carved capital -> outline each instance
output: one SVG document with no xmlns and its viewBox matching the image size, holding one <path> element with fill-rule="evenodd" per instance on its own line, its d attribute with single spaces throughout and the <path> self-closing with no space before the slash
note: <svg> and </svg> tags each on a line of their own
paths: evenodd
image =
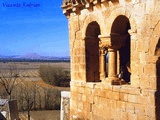
<svg viewBox="0 0 160 120">
<path fill-rule="evenodd" d="M 99 50 L 100 55 L 104 55 L 105 56 L 108 52 L 107 48 L 105 47 L 101 47 Z"/>
<path fill-rule="evenodd" d="M 100 42 L 99 46 L 101 47 L 105 47 L 109 48 L 118 49 L 124 46 L 125 46 L 125 42 L 127 38 L 128 36 L 129 38 L 129 34 L 125 34 L 111 33 L 110 36 L 105 36 L 99 35 Z"/>
<path fill-rule="evenodd" d="M 110 36 L 105 36 L 99 35 L 98 37 L 100 40 L 99 46 L 102 48 L 107 47 L 109 47 L 111 44 Z"/>
</svg>

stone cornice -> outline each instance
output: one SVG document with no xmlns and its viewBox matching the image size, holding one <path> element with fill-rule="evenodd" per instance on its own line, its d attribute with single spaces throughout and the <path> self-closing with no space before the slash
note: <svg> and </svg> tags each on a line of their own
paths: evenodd
<svg viewBox="0 0 160 120">
<path fill-rule="evenodd" d="M 62 6 L 61 7 L 63 10 L 63 14 L 65 14 L 68 18 L 70 15 L 70 13 L 74 13 L 79 14 L 81 10 L 86 9 L 92 9 L 93 6 L 104 4 L 109 3 L 107 2 L 112 0 L 63 0 Z"/>
</svg>

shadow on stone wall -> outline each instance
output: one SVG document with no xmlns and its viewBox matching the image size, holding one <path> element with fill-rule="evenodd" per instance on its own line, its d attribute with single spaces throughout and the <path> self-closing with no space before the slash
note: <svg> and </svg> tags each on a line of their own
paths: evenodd
<svg viewBox="0 0 160 120">
<path fill-rule="evenodd" d="M 159 57 L 156 63 L 156 67 L 157 71 L 156 70 L 157 78 L 157 82 L 156 80 L 157 84 L 157 91 L 155 93 L 155 106 L 156 116 L 156 120 L 160 120 L 160 113 L 159 115 L 160 111 L 160 57 Z"/>
</svg>

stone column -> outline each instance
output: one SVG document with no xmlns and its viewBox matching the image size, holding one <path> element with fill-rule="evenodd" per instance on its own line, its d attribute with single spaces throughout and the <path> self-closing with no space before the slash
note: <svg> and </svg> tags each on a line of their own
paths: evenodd
<svg viewBox="0 0 160 120">
<path fill-rule="evenodd" d="M 100 51 L 100 78 L 101 80 L 105 78 L 106 78 L 106 58 L 107 50 L 105 48 L 101 48 Z"/>
<path fill-rule="evenodd" d="M 117 73 L 117 49 L 115 49 L 109 48 L 108 51 L 109 56 L 108 61 L 108 80 L 111 81 L 112 86 L 113 85 L 117 85 L 124 84 L 124 82 L 123 82 L 118 78 Z"/>
<path fill-rule="evenodd" d="M 112 80 L 117 80 L 117 50 L 109 48 L 108 51 L 109 58 L 108 59 L 108 78 Z"/>
</svg>

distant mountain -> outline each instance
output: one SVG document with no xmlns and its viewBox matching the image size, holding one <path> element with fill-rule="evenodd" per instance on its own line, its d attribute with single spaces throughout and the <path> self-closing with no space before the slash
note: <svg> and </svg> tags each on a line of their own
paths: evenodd
<svg viewBox="0 0 160 120">
<path fill-rule="evenodd" d="M 8 56 L 0 55 L 0 58 L 13 58 L 18 56 L 19 55 Z"/>
<path fill-rule="evenodd" d="M 28 59 L 43 59 L 44 57 L 39 55 L 35 53 L 28 53 L 28 54 L 15 57 L 15 58 Z"/>
<path fill-rule="evenodd" d="M 17 60 L 17 59 L 20 60 L 70 60 L 70 57 L 69 56 L 63 57 L 48 56 L 43 56 L 39 55 L 36 53 L 29 53 L 25 55 L 20 55 L 8 56 L 4 56 L 0 55 L 0 59 L 4 59 Z"/>
</svg>

